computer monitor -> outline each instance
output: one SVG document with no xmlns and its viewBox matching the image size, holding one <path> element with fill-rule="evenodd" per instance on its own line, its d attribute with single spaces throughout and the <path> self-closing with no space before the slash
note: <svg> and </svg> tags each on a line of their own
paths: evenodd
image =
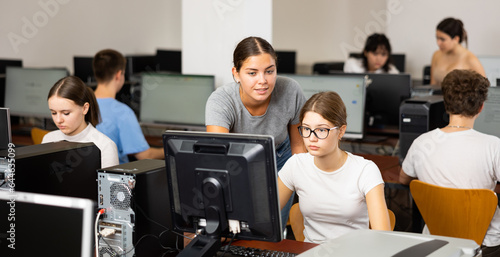
<svg viewBox="0 0 500 257">
<path fill-rule="evenodd" d="M 93 256 L 93 222 L 95 218 L 95 203 L 88 199 L 38 194 L 16 191 L 12 192 L 6 191 L 0 191 L 0 236 L 0 256 L 68 256 L 89 257 Z"/>
<path fill-rule="evenodd" d="M 5 108 L 6 107 L 10 108 L 11 115 L 33 117 L 50 118 L 51 116 L 47 101 L 47 96 L 51 87 L 60 79 L 68 75 L 68 71 L 64 68 L 31 68 L 7 67 L 6 74 Z"/>
<path fill-rule="evenodd" d="M 94 85 L 96 85 L 97 82 L 94 75 L 93 68 L 93 57 L 75 56 L 73 58 L 74 76 L 78 77 L 89 86 Z"/>
<path fill-rule="evenodd" d="M 15 182 L 15 190 L 36 193 L 84 198 L 93 200 L 97 200 L 97 170 L 101 168 L 101 154 L 99 148 L 93 143 L 82 143 L 62 141 L 59 142 L 47 143 L 14 148 L 15 158 L 15 170 L 9 169 L 5 161 L 12 157 L 12 150 L 0 150 L 0 178 L 0 190 L 8 188 L 10 181 Z M 12 176 L 15 180 L 11 180 Z"/>
<path fill-rule="evenodd" d="M 0 150 L 8 149 L 9 147 L 9 143 L 13 142 L 12 141 L 11 127 L 10 118 L 10 113 L 8 108 L 1 108 L 0 106 Z"/>
<path fill-rule="evenodd" d="M 161 124 L 204 127 L 205 123 L 205 108 L 206 102 L 211 94 L 215 89 L 215 80 L 214 76 L 208 75 L 188 75 L 157 73 L 143 73 L 142 78 L 140 112 L 140 117 L 141 123 L 148 124 Z"/>
<path fill-rule="evenodd" d="M 347 112 L 347 128 L 344 137 L 351 139 L 362 139 L 364 134 L 365 100 L 365 92 L 366 76 L 362 74 L 348 74 L 338 73 L 340 74 L 328 75 L 284 75 L 297 81 L 301 87 L 306 98 L 310 98 L 313 94 L 324 91 L 333 91 L 339 94 L 345 104 Z"/>
<path fill-rule="evenodd" d="M 483 110 L 479 115 L 474 124 L 474 129 L 480 132 L 486 133 L 487 134 L 494 135 L 500 138 L 500 86 L 495 86 L 497 87 L 492 87 L 488 88 L 488 96 L 487 100 L 484 104 Z"/>
<path fill-rule="evenodd" d="M 6 106 L 4 105 L 5 93 L 5 77 L 6 67 L 22 67 L 22 60 L 16 60 L 2 59 L 4 60 L 0 60 L 0 107 Z"/>
<path fill-rule="evenodd" d="M 368 79 L 366 94 L 366 102 L 365 106 L 366 114 L 366 123 L 367 127 L 379 129 L 387 131 L 394 131 L 395 134 L 399 133 L 399 109 L 402 102 L 411 97 L 411 90 L 412 86 L 410 74 L 383 74 L 367 73 Z"/>
<path fill-rule="evenodd" d="M 156 53 L 156 62 L 158 65 L 158 71 L 164 71 L 180 73 L 182 72 L 182 52 L 179 50 L 164 50 L 158 49 Z"/>
<path fill-rule="evenodd" d="M 137 76 L 144 72 L 157 72 L 158 68 L 156 55 L 129 55 L 125 57 L 127 61 L 126 66 L 125 76 L 128 81 L 134 80 L 134 76 Z"/>
<path fill-rule="evenodd" d="M 493 87 L 497 86 L 497 79 L 500 78 L 500 56 L 492 56 L 486 55 L 488 56 L 478 56 L 478 58 L 483 67 L 485 71 L 486 76 L 490 82 L 490 85 Z"/>
<path fill-rule="evenodd" d="M 174 228 L 186 232 L 194 232 L 200 229 L 204 232 L 195 238 L 178 256 L 213 256 L 220 247 L 220 237 L 233 237 L 228 227 L 240 228 L 241 232 L 235 234 L 235 239 L 268 241 L 277 242 L 282 240 L 281 221 L 277 185 L 277 173 L 274 140 L 272 136 L 225 133 L 190 132 L 182 131 L 168 131 L 163 134 L 163 140 L 166 157 L 165 158 L 172 215 Z"/>
<path fill-rule="evenodd" d="M 277 68 L 278 74 L 295 74 L 296 72 L 296 52 L 294 51 L 276 51 L 277 57 Z"/>
</svg>

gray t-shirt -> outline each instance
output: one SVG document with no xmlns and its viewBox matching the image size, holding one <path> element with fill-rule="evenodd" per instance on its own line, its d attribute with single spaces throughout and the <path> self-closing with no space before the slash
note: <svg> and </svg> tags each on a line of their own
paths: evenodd
<svg viewBox="0 0 500 257">
<path fill-rule="evenodd" d="M 300 111 L 306 100 L 298 83 L 292 79 L 278 76 L 271 96 L 271 100 L 265 114 L 261 116 L 252 116 L 242 103 L 239 92 L 239 85 L 234 82 L 224 85 L 213 92 L 207 101 L 206 105 L 205 124 L 223 127 L 228 129 L 232 133 L 239 133 L 269 135 L 274 136 L 276 147 L 288 137 L 288 125 L 294 125 L 300 122 L 299 117 Z"/>
</svg>

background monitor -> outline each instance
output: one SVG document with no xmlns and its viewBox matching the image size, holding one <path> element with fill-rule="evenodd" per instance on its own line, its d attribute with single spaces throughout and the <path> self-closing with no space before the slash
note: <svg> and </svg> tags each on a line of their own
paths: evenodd
<svg viewBox="0 0 500 257">
<path fill-rule="evenodd" d="M 31 68 L 7 67 L 6 74 L 5 107 L 10 108 L 11 115 L 21 116 L 50 118 L 51 116 L 47 101 L 47 96 L 51 87 L 60 79 L 68 75 L 68 71 L 64 68 Z"/>
<path fill-rule="evenodd" d="M 484 104 L 483 110 L 479 115 L 474 124 L 474 129 L 480 132 L 486 133 L 487 134 L 494 135 L 500 138 L 500 87 L 496 86 L 497 87 L 492 87 L 488 88 L 488 96 L 487 100 Z"/>
<path fill-rule="evenodd" d="M 5 79 L 6 67 L 22 67 L 22 60 L 12 60 L 2 59 L 4 60 L 0 60 L 0 107 L 6 106 L 4 105 L 5 95 Z"/>
<path fill-rule="evenodd" d="M 206 256 L 199 253 L 194 245 L 201 247 L 206 245 L 202 243 L 205 239 L 215 252 L 220 248 L 220 236 L 232 237 L 228 227 L 228 220 L 233 220 L 242 229 L 234 238 L 240 239 L 278 242 L 282 240 L 281 220 L 277 188 L 277 173 L 274 140 L 272 136 L 223 133 L 167 131 L 163 136 L 163 141 L 166 155 L 165 159 L 168 179 L 171 208 L 174 228 L 186 232 L 193 232 L 198 229 L 204 229 L 204 234 L 197 237 L 181 252 L 182 256 Z"/>
<path fill-rule="evenodd" d="M 500 56 L 478 56 L 478 58 L 482 65 L 485 71 L 486 76 L 490 82 L 491 87 L 497 86 L 497 78 L 500 78 Z"/>
<path fill-rule="evenodd" d="M 93 221 L 95 217 L 95 203 L 89 199 L 85 199 L 20 192 L 0 191 L 0 236 L 0 256 L 33 256 L 68 256 L 89 257 L 93 256 Z"/>
<path fill-rule="evenodd" d="M 205 126 L 205 108 L 206 102 L 215 88 L 215 80 L 214 76 L 206 75 L 187 75 L 156 73 L 143 73 L 142 78 L 140 112 L 140 119 L 142 123 L 153 124 L 187 125 L 200 126 Z"/>
<path fill-rule="evenodd" d="M 158 66 L 158 71 L 164 71 L 180 73 L 182 72 L 182 52 L 179 50 L 164 50 L 158 49 L 156 53 L 156 62 Z"/>
<path fill-rule="evenodd" d="M 367 73 L 368 79 L 366 93 L 366 102 L 365 106 L 366 114 L 366 124 L 368 127 L 380 129 L 387 131 L 393 130 L 395 134 L 399 134 L 399 109 L 402 102 L 411 97 L 411 88 L 412 86 L 410 74 L 383 74 Z"/>
<path fill-rule="evenodd" d="M 8 149 L 9 147 L 9 143 L 13 142 L 12 141 L 11 125 L 10 120 L 10 116 L 9 109 L 7 108 L 1 108 L 0 106 L 0 150 Z"/>
<path fill-rule="evenodd" d="M 97 83 L 94 75 L 93 68 L 93 57 L 74 56 L 73 58 L 74 76 L 79 77 L 82 81 L 88 85 L 92 85 Z"/>
<path fill-rule="evenodd" d="M 83 143 L 60 141 L 61 142 L 46 143 L 15 148 L 15 190 L 36 193 L 84 198 L 95 200 L 97 199 L 97 170 L 101 168 L 101 154 L 99 148 L 92 143 Z M 4 159 L 10 156 L 8 150 L 0 150 L 0 159 Z M 0 183 L 0 190 L 5 189 L 9 183 Z"/>
<path fill-rule="evenodd" d="M 338 93 L 342 99 L 346 107 L 347 113 L 347 128 L 344 137 L 352 139 L 359 139 L 363 138 L 364 130 L 364 116 L 365 110 L 364 106 L 365 100 L 365 86 L 366 80 L 365 75 L 361 74 L 341 74 L 334 75 L 284 75 L 297 81 L 301 87 L 306 98 L 310 98 L 313 94 L 324 91 L 333 91 Z"/>
<path fill-rule="evenodd" d="M 296 72 L 296 52 L 294 51 L 276 51 L 277 57 L 277 68 L 278 74 L 295 74 Z"/>
<path fill-rule="evenodd" d="M 143 72 L 154 72 L 158 70 L 157 64 L 157 60 L 155 55 L 131 55 L 125 57 L 127 61 L 126 66 L 125 76 L 126 80 L 130 80 L 129 81 L 134 79 L 133 77 Z"/>
</svg>

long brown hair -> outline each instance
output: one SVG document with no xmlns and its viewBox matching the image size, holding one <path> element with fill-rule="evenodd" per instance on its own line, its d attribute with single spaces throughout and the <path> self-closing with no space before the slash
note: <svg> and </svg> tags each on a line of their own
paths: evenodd
<svg viewBox="0 0 500 257">
<path fill-rule="evenodd" d="M 98 104 L 95 96 L 91 88 L 86 86 L 84 82 L 79 78 L 75 76 L 68 76 L 58 80 L 50 90 L 48 95 L 47 100 L 54 95 L 71 100 L 79 106 L 84 106 L 85 103 L 89 103 L 89 110 L 85 116 L 85 122 L 90 123 L 95 127 L 100 121 L 100 113 Z"/>
</svg>

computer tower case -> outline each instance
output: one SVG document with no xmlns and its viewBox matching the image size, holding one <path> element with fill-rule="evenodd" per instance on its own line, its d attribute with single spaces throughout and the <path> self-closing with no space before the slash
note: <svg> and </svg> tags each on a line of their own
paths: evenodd
<svg viewBox="0 0 500 257">
<path fill-rule="evenodd" d="M 15 190 L 20 191 L 45 194 L 85 198 L 96 201 L 97 197 L 97 185 L 96 181 L 97 177 L 96 171 L 101 167 L 101 154 L 99 148 L 93 143 L 84 143 L 61 141 L 56 142 L 12 148 L 14 149 L 0 151 L 0 171 L 0 189 L 5 189 L 10 190 L 9 185 L 15 185 Z M 8 168 L 9 158 L 13 159 L 12 161 L 13 172 Z M 8 181 L 11 176 L 14 180 Z M 3 178 L 5 183 L 1 183 Z"/>
<path fill-rule="evenodd" d="M 445 110 L 443 99 L 443 95 L 430 95 L 428 96 L 424 96 L 411 98 L 404 101 L 403 102 L 400 107 L 400 128 L 399 135 L 400 157 L 400 162 L 402 163 L 413 141 L 420 135 L 428 131 L 448 125 L 449 117 Z"/>
<path fill-rule="evenodd" d="M 181 247 L 183 240 L 178 240 L 175 234 L 170 231 L 172 222 L 170 212 L 167 177 L 164 160 L 147 160 L 136 161 L 98 170 L 98 208 L 106 210 L 99 222 L 98 229 L 101 233 L 105 229 L 114 230 L 114 234 L 102 237 L 99 241 L 99 257 L 118 256 L 162 256 L 169 248 L 173 249 Z"/>
</svg>

